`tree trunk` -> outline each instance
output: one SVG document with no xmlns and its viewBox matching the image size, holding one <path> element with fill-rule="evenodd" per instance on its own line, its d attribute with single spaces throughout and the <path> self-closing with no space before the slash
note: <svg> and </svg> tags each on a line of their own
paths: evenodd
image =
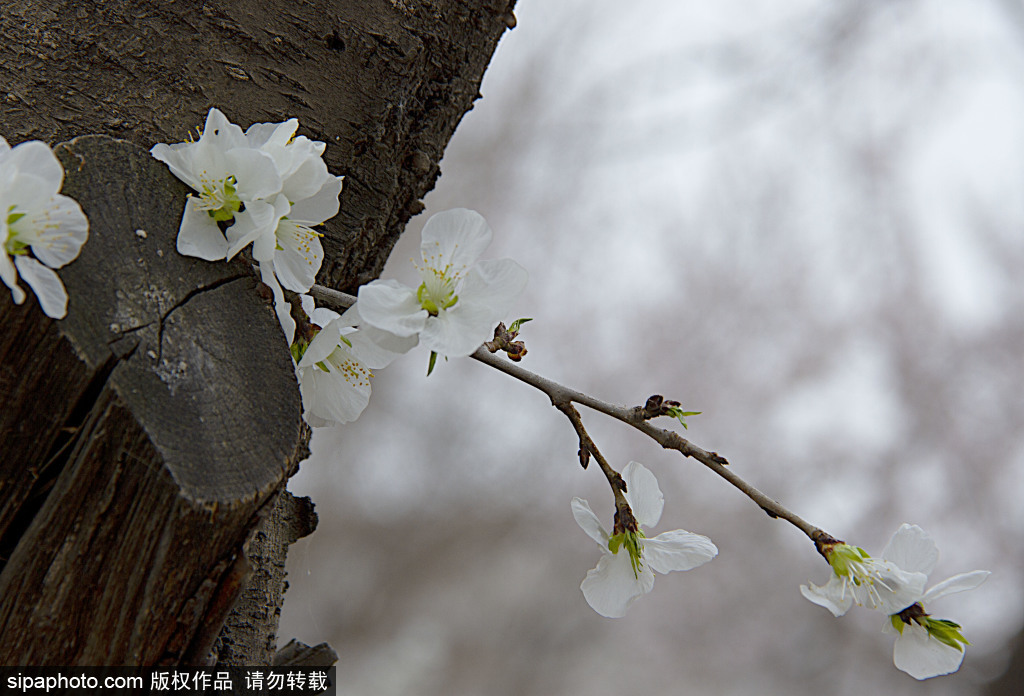
<svg viewBox="0 0 1024 696">
<path fill-rule="evenodd" d="M 122 138 L 82 137 L 56 148 L 67 172 L 64 192 L 78 199 L 90 220 L 91 236 L 78 259 L 60 271 L 71 298 L 67 319 L 51 322 L 31 298 L 20 307 L 0 292 L 0 443 L 0 659 L 5 664 L 184 664 L 208 662 L 222 624 L 248 586 L 247 611 L 230 617 L 215 653 L 227 664 L 264 664 L 273 651 L 287 540 L 295 536 L 278 522 L 284 484 L 306 453 L 307 437 L 290 360 L 271 309 L 245 263 L 209 263 L 179 256 L 173 249 L 187 189 L 145 152 L 156 142 L 179 142 L 216 105 L 238 124 L 300 118 L 300 132 L 326 143 L 330 171 L 346 176 L 340 215 L 325 226 L 323 283 L 350 291 L 378 274 L 392 246 L 438 175 L 438 161 L 460 118 L 471 106 L 493 49 L 512 18 L 510 2 L 352 0 L 207 2 L 154 0 L 75 2 L 25 0 L 0 7 L 0 133 L 13 143 L 33 138 L 53 142 L 92 132 Z M 277 660 L 315 660 L 319 651 L 294 648 Z"/>
<path fill-rule="evenodd" d="M 439 175 L 438 163 L 456 126 L 478 96 L 481 78 L 501 34 L 513 23 L 512 0 L 178 0 L 23 0 L 4 3 L 0 15 L 0 118 L 9 140 L 38 139 L 55 143 L 87 133 L 108 134 L 150 148 L 153 143 L 182 141 L 202 123 L 210 106 L 218 106 L 237 124 L 299 118 L 301 134 L 329 143 L 325 157 L 330 171 L 346 176 L 340 214 L 327 224 L 324 242 L 327 260 L 320 281 L 346 292 L 376 277 L 409 218 L 424 209 L 420 201 Z"/>
</svg>

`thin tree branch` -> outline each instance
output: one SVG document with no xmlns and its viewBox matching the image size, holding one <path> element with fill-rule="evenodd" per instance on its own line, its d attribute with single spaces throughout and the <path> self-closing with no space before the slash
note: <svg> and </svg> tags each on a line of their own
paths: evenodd
<svg viewBox="0 0 1024 696">
<path fill-rule="evenodd" d="M 667 449 L 673 449 L 688 457 L 694 458 L 742 492 L 770 516 L 784 520 L 796 527 L 815 543 L 827 533 L 806 521 L 746 481 L 727 467 L 728 461 L 718 453 L 702 449 L 673 431 L 653 426 L 648 422 L 649 416 L 643 407 L 627 407 L 614 405 L 570 388 L 531 372 L 512 362 L 507 361 L 481 347 L 469 356 L 543 392 L 549 397 L 553 405 L 569 418 L 580 439 L 581 463 L 586 451 L 593 453 L 616 493 L 616 504 L 618 508 L 621 494 L 609 472 L 618 476 L 599 453 L 583 427 L 581 418 L 572 403 L 580 404 L 634 427 Z M 357 299 L 352 296 L 314 284 L 310 292 L 316 300 L 340 308 L 350 307 Z"/>
<path fill-rule="evenodd" d="M 620 474 L 612 468 L 607 460 L 600 452 L 582 423 L 582 418 L 577 410 L 569 400 L 561 402 L 553 402 L 554 406 L 568 418 L 577 434 L 580 442 L 580 456 L 581 464 L 586 468 L 589 457 L 592 453 L 602 471 L 605 475 L 612 489 L 618 514 L 617 519 L 625 516 L 632 519 L 632 514 L 628 502 L 624 496 L 626 486 Z"/>
</svg>

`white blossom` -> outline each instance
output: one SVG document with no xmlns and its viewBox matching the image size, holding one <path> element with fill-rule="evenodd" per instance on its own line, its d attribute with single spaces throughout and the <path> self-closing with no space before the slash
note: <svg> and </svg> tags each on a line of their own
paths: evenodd
<svg viewBox="0 0 1024 696">
<path fill-rule="evenodd" d="M 887 632 L 896 634 L 893 655 L 895 666 L 919 680 L 951 673 L 958 670 L 962 662 L 967 641 L 960 630 L 960 625 L 946 619 L 936 619 L 924 612 L 925 604 L 947 595 L 977 588 L 988 576 L 990 571 L 976 570 L 968 573 L 957 574 L 935 585 L 913 598 L 913 602 L 904 610 L 889 617 L 884 627 Z M 932 539 L 917 525 L 902 524 L 881 554 L 883 558 L 898 565 L 905 570 L 930 575 L 938 559 L 938 550 Z"/>
<path fill-rule="evenodd" d="M 229 258 L 242 247 L 231 248 L 218 223 L 233 222 L 229 229 L 235 239 L 244 238 L 253 239 L 264 233 L 273 233 L 275 223 L 273 206 L 266 200 L 281 191 L 283 182 L 274 159 L 270 154 L 252 146 L 239 126 L 233 124 L 215 107 L 209 112 L 200 137 L 197 141 L 172 144 L 158 143 L 150 151 L 153 156 L 167 165 L 173 174 L 191 187 L 198 195 L 188 197 L 177 241 L 179 253 L 209 260 Z"/>
<path fill-rule="evenodd" d="M 307 347 L 293 346 L 293 356 L 298 358 L 296 369 L 304 407 L 304 419 L 312 426 L 317 427 L 341 424 L 356 420 L 368 404 L 371 391 L 372 370 L 385 367 L 404 350 L 392 350 L 388 348 L 402 348 L 409 341 L 383 335 L 371 328 L 356 328 L 361 322 L 357 306 L 353 306 L 342 315 L 325 308 L 315 308 L 311 297 L 302 296 L 303 307 L 314 324 L 322 327 Z"/>
<path fill-rule="evenodd" d="M 279 123 L 256 123 L 244 132 L 215 108 L 210 111 L 198 141 L 152 147 L 151 153 L 198 193 L 188 197 L 177 241 L 178 252 L 208 260 L 230 259 L 250 244 L 262 281 L 271 288 L 280 325 L 289 343 L 293 340 L 295 325 L 281 287 L 300 294 L 309 291 L 325 257 L 319 236 L 313 229 L 338 213 L 342 178 L 330 175 L 322 158 L 326 145 L 295 134 L 299 124 L 295 118 Z"/>
<path fill-rule="evenodd" d="M 896 613 L 910 605 L 923 591 L 927 576 L 922 573 L 908 571 L 889 561 L 872 557 L 860 548 L 837 542 L 826 550 L 826 556 L 832 569 L 832 576 L 824 586 L 801 585 L 801 593 L 810 601 L 828 609 L 837 617 L 845 614 L 853 604 L 881 610 L 888 614 Z"/>
<path fill-rule="evenodd" d="M 34 291 L 44 312 L 52 318 L 62 318 L 66 315 L 67 295 L 63 284 L 53 269 L 62 267 L 77 257 L 88 236 L 88 221 L 77 202 L 59 192 L 63 182 L 64 169 L 48 145 L 38 141 L 29 141 L 12 148 L 0 137 L 0 278 L 10 289 L 17 305 L 24 302 L 26 295 L 17 282 L 19 273 Z"/>
<path fill-rule="evenodd" d="M 494 328 L 526 285 L 528 274 L 519 264 L 509 259 L 477 261 L 491 241 L 492 233 L 483 217 L 477 212 L 465 209 L 453 209 L 433 215 L 424 226 L 421 243 L 420 287 L 414 289 L 393 280 L 375 280 L 359 289 L 359 305 L 363 319 L 369 324 L 398 336 L 418 336 L 420 343 L 439 355 L 453 357 L 469 355 L 491 336 Z"/>
<path fill-rule="evenodd" d="M 653 570 L 662 573 L 692 569 L 709 561 L 717 555 L 718 549 L 707 537 L 682 530 L 666 531 L 651 539 L 644 536 L 641 526 L 654 526 L 660 519 L 664 503 L 663 496 L 654 474 L 637 462 L 629 462 L 622 474 L 627 489 L 625 495 L 638 525 L 638 530 L 614 530 L 611 536 L 602 526 L 586 500 L 574 497 L 571 507 L 577 523 L 601 547 L 603 554 L 596 567 L 588 572 L 580 587 L 586 600 L 597 613 L 610 618 L 622 617 L 635 600 L 652 590 L 654 582 Z"/>
</svg>

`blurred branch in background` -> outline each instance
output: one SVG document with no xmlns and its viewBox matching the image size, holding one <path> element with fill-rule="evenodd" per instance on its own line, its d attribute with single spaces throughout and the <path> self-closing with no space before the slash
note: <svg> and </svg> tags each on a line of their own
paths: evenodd
<svg viewBox="0 0 1024 696">
<path fill-rule="evenodd" d="M 1009 664 L 1009 640 L 1024 618 L 1024 398 L 1024 286 L 1018 280 L 1024 264 L 1024 35 L 1002 2 L 843 2 L 682 4 L 656 1 L 603 14 L 592 4 L 519 2 L 519 25 L 499 48 L 478 103 L 454 136 L 430 210 L 466 206 L 482 211 L 495 231 L 495 256 L 511 256 L 531 270 L 531 283 L 514 316 L 531 315 L 528 368 L 618 403 L 640 403 L 649 393 L 668 393 L 705 414 L 690 424 L 693 438 L 750 465 L 757 481 L 807 517 L 854 543 L 878 549 L 902 521 L 924 526 L 945 552 L 936 574 L 990 567 L 994 574 L 978 592 L 948 598 L 942 611 L 961 620 L 972 644 L 960 674 L 928 682 L 929 694 L 977 694 Z M 619 690 L 703 693 L 918 693 L 917 682 L 892 668 L 890 643 L 871 616 L 836 619 L 801 598 L 797 587 L 821 571 L 802 543 L 695 469 L 680 465 L 658 447 L 597 422 L 587 426 L 612 464 L 638 459 L 655 471 L 669 501 L 664 524 L 706 530 L 722 551 L 713 564 L 663 582 L 622 620 L 602 619 L 589 610 L 577 586 L 593 563 L 589 542 L 572 521 L 570 498 L 603 495 L 603 477 L 578 467 L 576 435 L 532 393 L 510 393 L 501 377 L 459 361 L 443 364 L 425 381 L 426 355 L 399 361 L 375 379 L 373 402 L 356 425 L 317 435 L 301 476 L 318 505 L 321 529 L 293 555 L 282 629 L 336 646 L 349 694 L 594 694 Z M 417 244 L 414 230 L 392 257 L 404 264 Z"/>
</svg>

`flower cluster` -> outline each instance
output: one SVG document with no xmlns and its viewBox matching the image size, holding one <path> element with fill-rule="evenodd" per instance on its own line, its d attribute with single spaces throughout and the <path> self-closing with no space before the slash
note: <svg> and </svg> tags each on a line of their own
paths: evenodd
<svg viewBox="0 0 1024 696">
<path fill-rule="evenodd" d="M 603 553 L 596 567 L 588 572 L 580 587 L 587 602 L 597 613 L 610 618 L 623 617 L 633 601 L 653 590 L 654 571 L 661 573 L 688 570 L 702 565 L 715 557 L 719 550 L 707 537 L 682 530 L 671 530 L 647 539 L 640 525 L 655 526 L 660 519 L 664 504 L 663 495 L 653 473 L 637 462 L 630 462 L 621 473 L 626 486 L 625 496 L 636 522 L 624 522 L 617 513 L 612 535 L 605 530 L 585 499 L 573 498 L 571 506 L 574 517 L 579 525 L 600 547 Z"/>
<path fill-rule="evenodd" d="M 66 314 L 68 297 L 62 282 L 53 269 L 60 268 L 76 258 L 88 237 L 88 221 L 77 202 L 59 192 L 63 182 L 64 169 L 48 145 L 38 141 L 29 141 L 12 148 L 0 137 L 0 279 L 10 288 L 14 301 L 21 305 L 27 296 L 17 283 L 19 275 L 34 291 L 45 314 L 53 318 L 63 318 Z"/>
<path fill-rule="evenodd" d="M 349 422 L 359 416 L 369 399 L 371 370 L 381 368 L 419 342 L 445 357 L 469 355 L 486 340 L 527 281 L 526 271 L 509 259 L 476 262 L 493 235 L 480 214 L 459 208 L 433 216 L 423 230 L 421 285 L 416 291 L 393 281 L 375 281 L 360 289 L 358 305 L 341 316 L 314 307 L 311 298 L 301 300 L 310 318 L 312 337 L 295 339 L 296 325 L 283 290 L 303 294 L 310 290 L 324 258 L 318 233 L 312 229 L 338 213 L 342 178 L 329 174 L 321 157 L 326 145 L 295 134 L 298 120 L 253 124 L 244 132 L 214 107 L 196 141 L 155 145 L 150 152 L 196 192 L 188 196 L 177 239 L 178 252 L 211 261 L 230 259 L 250 244 L 262 280 L 273 292 L 276 313 L 292 351 L 302 391 L 306 420 L 315 425 Z"/>
<path fill-rule="evenodd" d="M 281 123 L 255 123 L 244 132 L 216 108 L 210 110 L 198 141 L 173 144 L 155 144 L 150 153 L 196 192 L 187 199 L 177 241 L 178 252 L 208 260 L 230 259 L 251 243 L 253 259 L 258 263 L 262 280 L 273 290 L 277 315 L 289 344 L 294 337 L 295 323 L 280 286 L 300 294 L 309 291 L 324 259 L 319 234 L 312 229 L 338 213 L 342 178 L 329 174 L 322 157 L 326 144 L 295 135 L 299 122 L 293 118 Z"/>
<path fill-rule="evenodd" d="M 924 612 L 924 604 L 946 595 L 976 588 L 990 573 L 979 570 L 956 575 L 926 590 L 925 585 L 938 559 L 938 551 L 933 541 L 919 526 L 903 524 L 892 537 L 879 559 L 872 557 L 862 549 L 837 541 L 823 544 L 823 551 L 834 573 L 824 586 L 804 585 L 800 588 L 803 595 L 812 602 L 828 609 L 836 616 L 844 615 L 854 603 L 884 612 L 888 616 L 883 629 L 898 636 L 894 646 L 894 665 L 919 680 L 950 673 L 959 669 L 968 642 L 962 633 L 960 625 L 946 619 L 936 619 Z"/>
<path fill-rule="evenodd" d="M 375 281 L 361 288 L 356 304 L 339 317 L 329 310 L 314 307 L 311 299 L 303 297 L 303 305 L 318 333 L 306 344 L 300 338 L 292 347 L 302 391 L 306 421 L 315 426 L 355 421 L 369 401 L 371 370 L 382 368 L 420 342 L 444 355 L 467 355 L 485 342 L 526 282 L 526 271 L 510 260 L 476 262 L 493 235 L 481 215 L 471 210 L 455 209 L 432 215 L 424 228 L 422 240 L 423 264 L 420 269 L 424 282 L 417 291 L 393 281 Z"/>
</svg>

